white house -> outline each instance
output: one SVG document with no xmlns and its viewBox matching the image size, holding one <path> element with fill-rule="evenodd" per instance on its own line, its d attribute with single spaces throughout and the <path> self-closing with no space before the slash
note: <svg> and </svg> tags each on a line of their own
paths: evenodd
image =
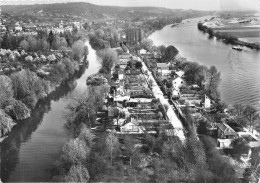
<svg viewBox="0 0 260 183">
<path fill-rule="evenodd" d="M 124 78 L 124 72 L 123 71 L 119 71 L 118 74 L 118 78 L 119 80 L 123 80 Z"/>
<path fill-rule="evenodd" d="M 144 127 L 138 125 L 138 122 L 135 120 L 131 119 L 131 122 L 129 122 L 124 125 L 120 127 L 120 131 L 123 133 L 129 133 L 136 134 L 140 134 L 144 133 L 145 130 Z"/>
<path fill-rule="evenodd" d="M 22 27 L 23 26 L 17 25 L 15 27 L 16 32 L 17 31 L 22 31 L 23 30 Z"/>
<path fill-rule="evenodd" d="M 169 70 L 168 65 L 165 63 L 157 63 L 157 69 L 158 73 L 162 73 L 160 74 L 166 76 L 171 74 L 171 70 Z"/>
<path fill-rule="evenodd" d="M 177 90 L 179 90 L 179 88 L 187 84 L 185 83 L 187 82 L 183 81 L 185 80 L 180 77 L 175 77 L 177 78 L 173 79 L 172 83 L 173 87 Z"/>
<path fill-rule="evenodd" d="M 186 73 L 182 70 L 179 70 L 175 72 L 179 77 L 184 77 L 182 76 Z"/>
<path fill-rule="evenodd" d="M 204 97 L 204 108 L 207 109 L 211 107 L 211 100 L 206 94 Z"/>
<path fill-rule="evenodd" d="M 151 54 L 147 51 L 148 50 L 142 49 L 139 51 L 141 55 L 144 54 Z"/>
</svg>

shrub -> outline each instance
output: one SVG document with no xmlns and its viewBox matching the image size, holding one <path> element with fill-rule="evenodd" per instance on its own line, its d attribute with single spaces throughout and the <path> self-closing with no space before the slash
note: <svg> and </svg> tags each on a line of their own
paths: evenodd
<svg viewBox="0 0 260 183">
<path fill-rule="evenodd" d="M 42 80 L 36 75 L 37 74 L 28 70 L 23 70 L 19 72 L 11 75 L 12 83 L 13 81 L 14 97 L 17 99 L 22 99 L 28 96 L 33 96 L 34 94 L 37 98 L 37 99 L 42 97 L 46 95 L 44 88 L 42 84 Z"/>
<path fill-rule="evenodd" d="M 12 81 L 9 77 L 2 75 L 0 75 L 0 108 L 2 104 L 5 100 L 6 100 L 13 97 L 14 93 L 13 95 L 13 88 L 12 88 L 13 86 Z"/>
<path fill-rule="evenodd" d="M 65 176 L 65 181 L 68 182 L 88 182 L 90 178 L 88 170 L 84 166 L 80 165 L 75 165 L 77 166 L 72 166 L 69 171 L 68 173 L 69 174 Z"/>
<path fill-rule="evenodd" d="M 29 117 L 30 117 L 30 111 L 26 106 L 25 104 L 20 101 L 14 100 L 11 104 L 5 107 L 5 112 L 14 119 L 16 120 L 20 120 L 25 119 Z"/>
<path fill-rule="evenodd" d="M 0 137 L 4 136 L 6 133 L 10 132 L 15 123 L 13 121 L 4 111 L 0 109 Z"/>
<path fill-rule="evenodd" d="M 97 86 L 105 84 L 108 82 L 106 78 L 104 78 L 104 76 L 99 74 L 95 74 L 90 76 L 87 78 L 87 85 L 92 85 Z"/>
<path fill-rule="evenodd" d="M 22 40 L 24 41 L 21 41 L 20 45 L 23 50 L 28 51 L 29 49 L 29 44 L 26 40 Z"/>
<path fill-rule="evenodd" d="M 86 159 L 90 152 L 90 149 L 86 146 L 85 142 L 79 139 L 71 139 L 68 143 L 67 142 L 63 148 L 62 153 L 63 158 L 67 161 L 73 164 L 77 164 L 82 162 Z"/>
<path fill-rule="evenodd" d="M 73 57 L 76 61 L 80 61 L 83 56 L 85 50 L 84 49 L 84 42 L 80 40 L 77 41 L 72 45 Z"/>
</svg>

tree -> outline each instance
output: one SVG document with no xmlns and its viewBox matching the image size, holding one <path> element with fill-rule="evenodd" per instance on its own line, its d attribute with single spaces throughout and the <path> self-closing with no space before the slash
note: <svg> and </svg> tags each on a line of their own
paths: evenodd
<svg viewBox="0 0 260 183">
<path fill-rule="evenodd" d="M 92 147 L 94 138 L 95 138 L 95 136 L 91 131 L 91 130 L 84 125 L 82 129 L 81 128 L 81 133 L 79 135 L 79 139 L 83 140 L 85 142 L 88 147 Z"/>
<path fill-rule="evenodd" d="M 152 47 L 154 44 L 152 40 L 150 39 L 145 39 L 147 40 L 143 40 L 141 43 L 141 47 L 146 50 L 150 52 L 152 48 Z"/>
<path fill-rule="evenodd" d="M 207 73 L 205 80 L 206 79 L 205 89 L 207 94 L 212 97 L 212 98 L 217 99 L 219 98 L 219 94 L 218 89 L 220 81 L 221 81 L 220 76 L 220 72 L 218 72 L 215 66 L 211 66 Z"/>
<path fill-rule="evenodd" d="M 12 128 L 15 124 L 11 118 L 1 109 L 0 110 L 0 137 L 4 136 L 6 133 L 10 132 Z"/>
<path fill-rule="evenodd" d="M 221 152 L 216 148 L 216 143 L 214 139 L 208 136 L 201 136 L 200 139 L 202 142 L 204 146 L 206 154 L 208 166 L 209 166 L 209 170 L 213 173 L 213 180 L 210 182 L 226 182 L 235 183 L 239 182 L 238 177 L 237 179 L 236 173 L 234 169 L 228 159 L 222 156 Z"/>
<path fill-rule="evenodd" d="M 162 46 L 158 46 L 157 49 L 158 54 L 163 55 L 161 56 L 165 55 L 166 47 L 165 45 L 160 45 Z"/>
<path fill-rule="evenodd" d="M 129 157 L 130 161 L 130 165 L 132 165 L 132 157 L 138 152 L 135 147 L 135 145 L 136 139 L 131 136 L 126 136 L 128 135 L 124 136 L 124 142 L 126 155 Z"/>
<path fill-rule="evenodd" d="M 248 151 L 250 148 L 247 141 L 243 138 L 236 138 L 238 139 L 234 139 L 231 143 L 231 146 L 233 149 L 235 153 L 243 154 L 244 153 L 248 153 Z"/>
<path fill-rule="evenodd" d="M 117 64 L 118 62 L 118 58 L 117 54 L 113 49 L 109 48 L 107 49 L 105 49 L 98 51 L 97 55 L 99 56 L 102 67 L 104 69 L 105 69 L 109 74 L 113 66 Z"/>
<path fill-rule="evenodd" d="M 253 128 L 256 124 L 257 121 L 259 123 L 260 118 L 258 112 L 257 114 L 257 110 L 253 107 L 249 105 L 247 105 L 244 110 L 243 113 L 248 122 L 248 124 L 250 128 L 252 131 L 253 133 Z"/>
<path fill-rule="evenodd" d="M 84 49 L 84 42 L 80 40 L 76 41 L 75 44 L 74 42 L 72 46 L 73 54 L 74 59 L 79 62 L 82 58 L 85 50 Z"/>
<path fill-rule="evenodd" d="M 237 103 L 233 105 L 234 111 L 237 116 L 241 116 L 242 115 L 244 110 L 244 106 L 241 104 Z"/>
<path fill-rule="evenodd" d="M 58 50 L 61 45 L 60 41 L 60 37 L 58 36 L 54 36 L 54 41 L 53 39 L 52 47 L 54 50 Z"/>
<path fill-rule="evenodd" d="M 29 44 L 26 40 L 22 40 L 24 41 L 21 41 L 20 45 L 23 50 L 28 51 L 29 49 Z"/>
<path fill-rule="evenodd" d="M 115 132 L 110 132 L 112 133 L 109 133 L 106 139 L 106 144 L 107 148 L 110 153 L 110 158 L 111 164 L 112 166 L 113 161 L 113 157 L 114 155 L 112 154 L 119 150 L 119 143 L 118 139 L 114 133 Z"/>
<path fill-rule="evenodd" d="M 54 35 L 52 31 L 50 31 L 48 38 L 48 39 L 50 46 L 50 50 L 52 48 L 52 44 L 54 39 Z"/>
<path fill-rule="evenodd" d="M 95 35 L 99 38 L 103 38 L 105 35 L 104 31 L 102 30 L 104 29 L 98 29 L 95 31 Z"/>
<path fill-rule="evenodd" d="M 68 44 L 65 38 L 63 37 L 61 37 L 60 40 L 60 47 L 67 47 L 68 45 Z"/>
<path fill-rule="evenodd" d="M 187 62 L 184 70 L 185 71 L 185 75 L 184 75 L 187 82 L 191 84 L 197 84 L 195 79 L 200 72 L 200 67 L 198 63 L 194 62 L 189 62 L 188 64 Z"/>
<path fill-rule="evenodd" d="M 175 47 L 171 45 L 172 46 L 169 46 L 167 47 L 163 56 L 164 63 L 165 62 L 170 62 L 171 60 L 175 60 L 175 58 L 178 54 L 179 52 Z"/>
<path fill-rule="evenodd" d="M 73 165 L 70 169 L 68 173 L 65 177 L 65 181 L 68 182 L 88 182 L 90 178 L 88 170 L 82 165 Z"/>
<path fill-rule="evenodd" d="M 13 97 L 14 93 L 13 95 L 13 87 L 12 80 L 8 77 L 4 75 L 0 75 L 0 109 L 4 101 L 9 99 Z"/>
<path fill-rule="evenodd" d="M 29 47 L 29 51 L 33 51 L 31 52 L 39 50 L 37 43 L 37 40 L 33 37 L 32 36 L 28 38 Z"/>
<path fill-rule="evenodd" d="M 85 145 L 87 144 L 83 141 L 77 138 L 78 139 L 72 139 L 67 143 L 64 146 L 62 151 L 62 155 L 63 159 L 72 164 L 79 164 L 85 161 L 88 156 L 90 152 L 90 148 Z"/>
<path fill-rule="evenodd" d="M 136 69 L 141 69 L 143 65 L 142 66 L 142 62 L 137 61 L 135 65 Z"/>
</svg>

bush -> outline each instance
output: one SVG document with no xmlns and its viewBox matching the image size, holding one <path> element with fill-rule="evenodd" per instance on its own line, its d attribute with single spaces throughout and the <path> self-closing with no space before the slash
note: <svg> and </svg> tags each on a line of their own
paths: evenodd
<svg viewBox="0 0 260 183">
<path fill-rule="evenodd" d="M 16 120 L 20 120 L 25 119 L 30 117 L 30 111 L 25 104 L 20 101 L 15 100 L 11 102 L 13 103 L 5 107 L 5 112 L 14 119 Z"/>
<path fill-rule="evenodd" d="M 21 100 L 25 98 L 26 97 L 35 95 L 37 99 L 42 98 L 40 97 L 46 96 L 43 85 L 42 86 L 42 81 L 35 73 L 28 70 L 23 70 L 19 72 L 11 75 L 11 78 L 13 83 L 14 93 L 14 97 L 19 100 L 19 99 Z"/>
<path fill-rule="evenodd" d="M 89 76 L 87 79 L 87 85 L 97 86 L 105 84 L 108 82 L 106 78 L 102 77 L 104 76 L 100 74 L 96 74 Z"/>
<path fill-rule="evenodd" d="M 0 109 L 1 107 L 3 102 L 8 99 L 13 97 L 14 93 L 13 95 L 13 88 L 12 88 L 13 86 L 12 81 L 9 77 L 2 75 L 0 75 Z"/>
<path fill-rule="evenodd" d="M 21 41 L 20 45 L 23 50 L 28 51 L 29 49 L 29 44 L 26 40 L 22 40 L 24 41 Z"/>
<path fill-rule="evenodd" d="M 85 51 L 84 46 L 84 42 L 80 40 L 76 41 L 74 44 L 73 42 L 72 49 L 73 53 L 73 57 L 76 61 L 80 61 L 82 58 Z"/>
<path fill-rule="evenodd" d="M 10 132 L 15 123 L 13 121 L 4 111 L 0 109 L 0 137 L 4 136 L 6 133 Z"/>
<path fill-rule="evenodd" d="M 69 171 L 68 175 L 65 176 L 65 181 L 68 182 L 88 182 L 90 178 L 88 170 L 84 166 L 80 165 L 75 165 L 77 166 L 72 166 Z"/>
<path fill-rule="evenodd" d="M 62 155 L 64 159 L 72 164 L 78 164 L 85 161 L 90 152 L 90 149 L 86 146 L 85 142 L 79 139 L 73 139 L 68 142 L 68 144 L 67 142 L 63 148 L 62 153 Z"/>
</svg>

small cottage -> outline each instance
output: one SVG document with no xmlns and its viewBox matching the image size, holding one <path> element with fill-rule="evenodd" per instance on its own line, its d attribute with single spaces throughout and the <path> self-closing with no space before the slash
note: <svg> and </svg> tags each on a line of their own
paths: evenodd
<svg viewBox="0 0 260 183">
<path fill-rule="evenodd" d="M 218 138 L 223 139 L 233 139 L 237 138 L 238 135 L 237 134 L 230 126 L 225 123 L 216 123 L 217 129 Z"/>
<path fill-rule="evenodd" d="M 144 127 L 138 125 L 138 122 L 133 118 L 128 118 L 131 120 L 127 120 L 130 122 L 128 122 L 122 126 L 120 128 L 120 132 L 125 133 L 136 133 L 141 134 L 139 133 L 144 133 L 145 130 Z"/>
<path fill-rule="evenodd" d="M 175 77 L 177 78 L 173 79 L 172 84 L 175 89 L 178 90 L 182 87 L 186 85 L 186 83 L 183 78 L 179 77 Z"/>
</svg>

